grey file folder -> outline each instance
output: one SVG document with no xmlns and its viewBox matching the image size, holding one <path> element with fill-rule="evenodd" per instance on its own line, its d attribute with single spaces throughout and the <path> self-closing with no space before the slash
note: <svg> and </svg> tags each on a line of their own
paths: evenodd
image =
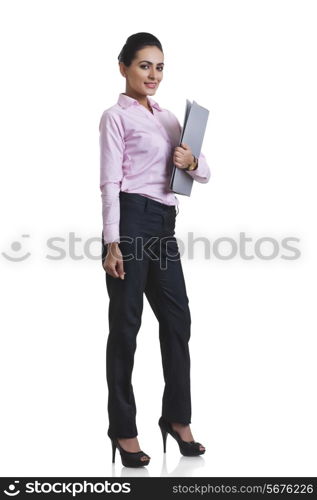
<svg viewBox="0 0 317 500">
<path fill-rule="evenodd" d="M 209 110 L 199 105 L 194 100 L 192 105 L 188 99 L 186 101 L 185 117 L 179 144 L 184 143 L 189 145 L 195 157 L 199 158 L 207 124 L 209 114 Z M 193 182 L 193 178 L 185 171 L 175 166 L 173 166 L 169 189 L 175 193 L 190 196 Z"/>
</svg>

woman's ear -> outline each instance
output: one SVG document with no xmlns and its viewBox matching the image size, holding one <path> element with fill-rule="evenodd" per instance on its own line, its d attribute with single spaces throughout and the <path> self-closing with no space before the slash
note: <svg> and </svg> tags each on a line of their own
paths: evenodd
<svg viewBox="0 0 317 500">
<path fill-rule="evenodd" d="M 122 76 L 126 77 L 125 69 L 124 64 L 125 63 L 119 62 L 119 66 L 120 72 L 122 75 Z"/>
</svg>

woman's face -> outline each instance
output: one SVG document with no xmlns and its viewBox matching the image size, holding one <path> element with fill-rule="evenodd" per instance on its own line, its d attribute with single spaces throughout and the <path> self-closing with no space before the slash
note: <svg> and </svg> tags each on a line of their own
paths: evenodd
<svg viewBox="0 0 317 500">
<path fill-rule="evenodd" d="M 147 46 L 137 52 L 135 58 L 127 68 L 123 63 L 119 63 L 121 74 L 126 77 L 126 92 L 136 97 L 141 96 L 154 95 L 163 77 L 164 55 L 158 47 L 154 46 Z"/>
</svg>

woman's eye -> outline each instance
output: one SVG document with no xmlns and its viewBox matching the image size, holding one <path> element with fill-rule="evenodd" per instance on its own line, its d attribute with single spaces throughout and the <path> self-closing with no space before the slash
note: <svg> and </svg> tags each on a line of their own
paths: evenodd
<svg viewBox="0 0 317 500">
<path fill-rule="evenodd" d="M 146 69 L 150 66 L 146 65 L 141 65 L 140 67 L 143 69 Z M 163 71 L 163 67 L 158 67 L 157 69 L 161 71 Z"/>
</svg>

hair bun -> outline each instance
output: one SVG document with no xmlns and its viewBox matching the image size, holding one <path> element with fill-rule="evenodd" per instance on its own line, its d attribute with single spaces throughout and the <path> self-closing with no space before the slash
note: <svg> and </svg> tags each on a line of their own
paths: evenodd
<svg viewBox="0 0 317 500">
<path fill-rule="evenodd" d="M 118 56 L 119 62 L 123 62 L 126 66 L 130 66 L 131 62 L 136 56 L 137 51 L 147 46 L 155 46 L 159 48 L 163 52 L 162 46 L 159 40 L 155 36 L 150 33 L 144 32 L 140 32 L 133 34 L 128 37 Z"/>
</svg>

